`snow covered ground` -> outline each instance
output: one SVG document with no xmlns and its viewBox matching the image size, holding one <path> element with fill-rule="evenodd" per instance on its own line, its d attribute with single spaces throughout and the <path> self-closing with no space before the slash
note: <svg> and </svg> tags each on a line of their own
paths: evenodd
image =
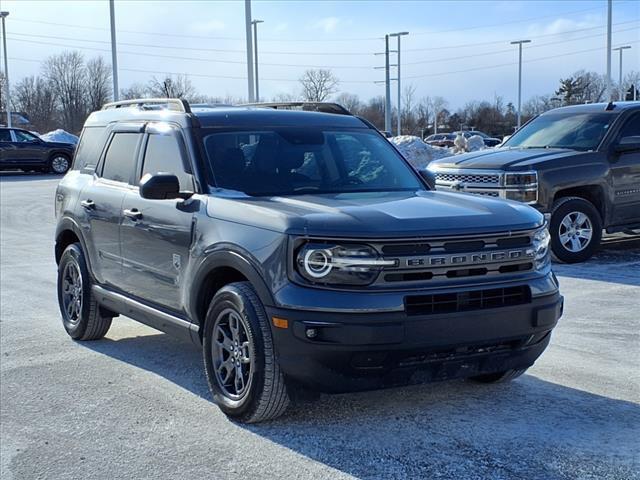
<svg viewBox="0 0 640 480">
<path fill-rule="evenodd" d="M 57 129 L 55 130 L 39 136 L 41 139 L 50 142 L 61 142 L 65 143 L 78 144 L 78 137 L 65 131 L 61 129 Z"/>
<path fill-rule="evenodd" d="M 486 149 L 483 138 L 476 134 L 468 139 L 461 135 L 458 142 L 457 147 L 449 148 L 442 148 L 429 145 L 416 136 L 402 135 L 390 139 L 396 146 L 407 160 L 417 169 L 423 169 L 432 161 L 454 155 Z"/>
</svg>

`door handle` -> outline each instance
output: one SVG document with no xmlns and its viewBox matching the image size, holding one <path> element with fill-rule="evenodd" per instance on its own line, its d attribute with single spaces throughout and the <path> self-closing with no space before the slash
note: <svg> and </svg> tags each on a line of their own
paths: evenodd
<svg viewBox="0 0 640 480">
<path fill-rule="evenodd" d="M 95 204 L 93 200 L 87 199 L 88 200 L 83 200 L 80 202 L 81 206 L 87 210 L 90 210 L 95 208 Z"/>
<path fill-rule="evenodd" d="M 124 216 L 125 216 L 135 221 L 142 219 L 143 215 L 142 214 L 138 209 L 134 208 L 132 209 L 125 209 L 123 212 Z"/>
</svg>

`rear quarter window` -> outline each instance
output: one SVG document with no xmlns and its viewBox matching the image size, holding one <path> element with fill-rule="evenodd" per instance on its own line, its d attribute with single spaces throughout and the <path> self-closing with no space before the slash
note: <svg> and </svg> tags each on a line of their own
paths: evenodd
<svg viewBox="0 0 640 480">
<path fill-rule="evenodd" d="M 103 149 L 106 138 L 106 132 L 104 127 L 86 127 L 83 131 L 80 138 L 79 143 L 76 149 L 73 165 L 73 170 L 80 170 L 86 168 L 94 170 L 97 164 Z"/>
</svg>

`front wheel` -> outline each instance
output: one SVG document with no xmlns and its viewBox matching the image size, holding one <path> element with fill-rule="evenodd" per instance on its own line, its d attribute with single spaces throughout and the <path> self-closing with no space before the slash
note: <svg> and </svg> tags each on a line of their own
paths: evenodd
<svg viewBox="0 0 640 480">
<path fill-rule="evenodd" d="M 577 263 L 589 259 L 596 251 L 600 244 L 602 233 L 602 221 L 599 213 L 592 203 L 582 198 L 576 197 L 567 197 L 559 200 L 554 204 L 550 223 L 551 243 L 552 251 L 555 258 L 566 263 Z"/>
<path fill-rule="evenodd" d="M 51 172 L 60 175 L 65 174 L 69 170 L 70 166 L 70 159 L 65 155 L 59 154 L 55 154 L 51 159 L 50 164 L 50 168 Z"/>
<path fill-rule="evenodd" d="M 230 417 L 245 423 L 253 423 L 273 419 L 283 414 L 290 402 L 283 374 L 280 370 L 276 357 L 270 328 L 264 308 L 252 286 L 247 282 L 237 282 L 228 285 L 219 290 L 211 301 L 206 317 L 203 336 L 203 353 L 206 375 L 214 400 L 221 410 Z"/>
</svg>

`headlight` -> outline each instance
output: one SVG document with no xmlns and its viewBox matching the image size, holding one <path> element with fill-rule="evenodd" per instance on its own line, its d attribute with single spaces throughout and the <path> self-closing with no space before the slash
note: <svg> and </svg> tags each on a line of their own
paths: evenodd
<svg viewBox="0 0 640 480">
<path fill-rule="evenodd" d="M 539 269 L 546 265 L 549 259 L 549 254 L 550 234 L 546 225 L 544 227 L 536 231 L 533 237 L 533 247 L 534 251 L 536 268 Z"/>
<path fill-rule="evenodd" d="M 505 199 L 513 200 L 525 203 L 535 203 L 537 200 L 537 189 L 529 189 L 525 190 L 505 190 Z"/>
<path fill-rule="evenodd" d="M 380 259 L 378 254 L 372 247 L 365 245 L 344 245 L 313 243 L 307 243 L 300 248 L 296 255 L 296 265 L 298 273 L 311 282 L 319 284 L 344 285 L 368 285 L 374 281 L 384 266 L 393 266 L 396 262 L 392 260 L 386 260 Z"/>
<path fill-rule="evenodd" d="M 504 176 L 504 185 L 508 187 L 511 186 L 519 187 L 536 186 L 537 188 L 538 179 L 536 171 L 531 171 L 529 172 L 506 172 Z"/>
</svg>

